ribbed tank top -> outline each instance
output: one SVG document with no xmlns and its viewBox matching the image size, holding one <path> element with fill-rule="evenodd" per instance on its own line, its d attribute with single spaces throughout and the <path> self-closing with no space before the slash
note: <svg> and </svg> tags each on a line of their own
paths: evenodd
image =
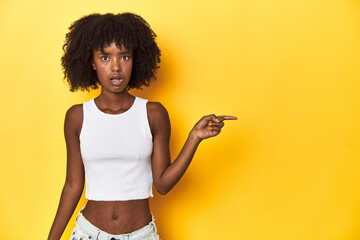
<svg viewBox="0 0 360 240">
<path fill-rule="evenodd" d="M 152 191 L 152 180 L 151 158 L 153 147 L 152 136 L 148 121 L 146 104 L 148 100 L 136 97 L 132 106 L 127 111 L 120 114 L 108 114 L 101 111 L 96 105 L 93 98 L 83 103 L 83 122 L 80 137 L 80 148 L 85 170 L 86 188 L 84 197 L 90 200 L 107 201 L 143 199 L 153 196 Z"/>
</svg>

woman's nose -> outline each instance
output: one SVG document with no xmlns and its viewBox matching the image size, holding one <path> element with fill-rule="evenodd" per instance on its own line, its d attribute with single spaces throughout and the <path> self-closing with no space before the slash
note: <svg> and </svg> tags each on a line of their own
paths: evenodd
<svg viewBox="0 0 360 240">
<path fill-rule="evenodd" d="M 121 71 L 120 61 L 118 60 L 114 60 L 112 66 L 112 71 L 118 72 L 116 71 Z"/>
</svg>

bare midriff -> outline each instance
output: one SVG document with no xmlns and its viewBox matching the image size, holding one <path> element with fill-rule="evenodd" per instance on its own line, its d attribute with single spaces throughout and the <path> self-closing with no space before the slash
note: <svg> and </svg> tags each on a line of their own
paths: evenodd
<svg viewBox="0 0 360 240">
<path fill-rule="evenodd" d="M 82 213 L 87 220 L 101 230 L 111 234 L 123 234 L 130 233 L 139 229 L 149 224 L 152 218 L 149 206 L 149 199 L 141 199 L 140 200 L 118 201 L 97 201 L 89 200 L 84 209 Z"/>
</svg>

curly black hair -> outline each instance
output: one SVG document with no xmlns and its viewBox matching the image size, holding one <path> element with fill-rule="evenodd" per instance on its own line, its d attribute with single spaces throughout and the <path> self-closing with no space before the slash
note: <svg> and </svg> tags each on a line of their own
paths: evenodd
<svg viewBox="0 0 360 240">
<path fill-rule="evenodd" d="M 134 88 L 141 89 L 142 86 L 149 86 L 151 80 L 156 79 L 155 73 L 159 66 L 161 53 L 155 41 L 156 35 L 145 20 L 137 14 L 129 13 L 111 14 L 113 13 L 101 14 L 95 13 L 83 17 L 73 23 L 69 28 L 63 47 L 64 53 L 61 59 L 64 75 L 64 79 L 66 79 L 70 86 L 70 91 L 83 90 L 97 89 L 99 82 L 96 72 L 91 65 L 94 50 L 102 49 L 114 42 L 119 46 L 123 46 L 128 50 L 133 50 L 133 64 L 131 78 L 128 85 L 128 89 Z"/>
</svg>

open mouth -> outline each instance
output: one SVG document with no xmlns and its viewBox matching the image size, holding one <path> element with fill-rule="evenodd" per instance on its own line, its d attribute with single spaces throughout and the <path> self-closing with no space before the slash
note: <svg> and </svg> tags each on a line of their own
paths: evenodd
<svg viewBox="0 0 360 240">
<path fill-rule="evenodd" d="M 119 77 L 114 77 L 110 79 L 110 80 L 112 84 L 118 86 L 119 84 L 120 86 L 123 81 L 123 79 Z"/>
</svg>

